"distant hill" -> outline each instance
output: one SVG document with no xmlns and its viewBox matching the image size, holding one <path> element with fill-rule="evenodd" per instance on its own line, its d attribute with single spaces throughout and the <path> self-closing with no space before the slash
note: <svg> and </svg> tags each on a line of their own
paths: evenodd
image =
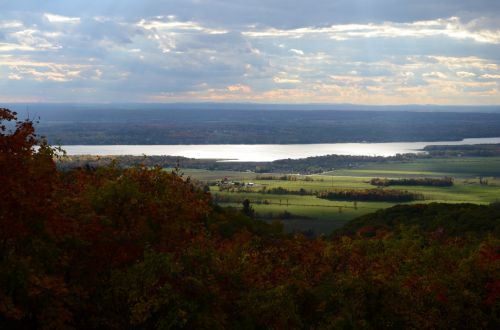
<svg viewBox="0 0 500 330">
<path fill-rule="evenodd" d="M 472 233 L 480 236 L 492 233 L 495 235 L 500 235 L 500 204 L 496 203 L 488 206 L 484 205 L 466 204 L 452 204 L 430 203 L 432 204 L 412 205 L 399 205 L 362 216 L 349 222 L 343 227 L 334 233 L 335 236 L 352 235 L 363 229 L 369 233 L 374 233 L 378 230 L 393 230 L 401 225 L 410 226 L 418 226 L 426 231 L 432 231 L 441 230 L 447 234 L 458 235 L 464 235 Z"/>
<path fill-rule="evenodd" d="M 0 329 L 499 329 L 498 312 L 500 305 L 498 218 L 498 206 L 442 205 L 435 204 L 399 207 L 359 219 L 350 225 L 357 235 L 328 239 L 285 234 L 280 223 L 267 224 L 254 218 L 250 202 L 244 202 L 241 209 L 225 209 L 213 204 L 210 193 L 174 172 L 170 173 L 159 168 L 137 167 L 122 169 L 113 164 L 98 168 L 88 167 L 62 172 L 56 168 L 53 148 L 38 139 L 31 121 L 18 121 L 15 114 L 0 108 L 0 301 Z M 367 229 L 368 224 L 379 224 L 380 232 Z M 10 132 L 5 125 L 13 121 L 16 129 Z M 397 225 L 422 224 L 415 227 Z"/>
<path fill-rule="evenodd" d="M 215 104 L 158 104 L 136 105 L 132 104 L 92 105 L 56 105 L 44 104 L 15 106 L 20 118 L 41 118 L 37 128 L 38 132 L 47 137 L 50 143 L 66 145 L 91 144 L 97 145 L 116 144 L 282 144 L 360 142 L 444 141 L 460 140 L 465 138 L 496 137 L 500 134 L 500 112 L 494 112 L 494 107 L 467 108 L 471 112 L 449 112 L 466 108 L 410 106 L 400 107 L 371 107 L 347 105 L 291 105 Z"/>
<path fill-rule="evenodd" d="M 494 113 L 500 113 L 500 105 L 414 105 L 410 104 L 406 105 L 372 105 L 352 104 L 348 103 L 344 104 L 323 104 L 319 103 L 299 104 L 271 103 L 224 103 L 208 102 L 186 103 L 120 103 L 115 103 L 18 103 L 4 104 L 4 106 L 21 113 L 27 109 L 31 109 L 31 111 L 54 111 L 97 110 L 107 109 L 112 110 L 186 110 L 184 109 L 193 110 L 300 110 L 304 111 L 315 110 L 333 110 L 340 111 L 344 110 L 355 111 L 401 111 L 434 112 L 451 112 Z"/>
</svg>

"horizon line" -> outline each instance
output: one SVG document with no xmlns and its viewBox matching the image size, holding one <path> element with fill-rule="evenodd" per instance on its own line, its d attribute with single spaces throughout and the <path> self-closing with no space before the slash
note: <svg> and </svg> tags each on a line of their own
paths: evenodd
<svg viewBox="0 0 500 330">
<path fill-rule="evenodd" d="M 500 107 L 500 104 L 435 104 L 431 103 L 427 104 L 410 103 L 404 104 L 375 104 L 353 103 L 324 103 L 306 102 L 302 103 L 262 102 L 225 102 L 203 101 L 189 101 L 167 102 L 87 102 L 71 102 L 67 101 L 55 102 L 34 102 L 11 101 L 7 102 L 0 102 L 0 104 L 25 105 L 124 105 L 128 104 L 149 105 L 229 105 L 249 105 L 296 106 L 350 106 L 373 107 L 406 107 L 410 106 L 419 107 Z"/>
</svg>

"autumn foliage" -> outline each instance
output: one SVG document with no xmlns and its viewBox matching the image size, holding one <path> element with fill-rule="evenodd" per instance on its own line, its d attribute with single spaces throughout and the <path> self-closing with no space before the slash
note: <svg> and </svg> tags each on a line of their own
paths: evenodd
<svg viewBox="0 0 500 330">
<path fill-rule="evenodd" d="M 32 121 L 17 121 L 16 114 L 6 109 L 0 109 L 0 155 L 0 328 L 150 329 L 155 328 L 221 329 L 225 328 L 246 329 L 331 328 L 335 329 L 414 328 L 425 329 L 448 328 L 494 329 L 499 326 L 500 266 L 498 237 L 492 234 L 449 236 L 445 230 L 426 231 L 418 226 L 374 229 L 363 227 L 351 235 L 311 240 L 298 235 L 284 235 L 279 225 L 270 225 L 249 218 L 240 212 L 220 209 L 212 204 L 210 196 L 175 173 L 169 173 L 158 168 L 137 167 L 124 169 L 114 164 L 105 167 L 58 171 L 53 160 L 58 152 L 35 135 Z"/>
</svg>

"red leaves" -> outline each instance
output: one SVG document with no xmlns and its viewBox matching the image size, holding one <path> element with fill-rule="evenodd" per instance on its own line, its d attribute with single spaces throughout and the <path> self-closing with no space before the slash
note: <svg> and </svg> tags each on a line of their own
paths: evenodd
<svg viewBox="0 0 500 330">
<path fill-rule="evenodd" d="M 500 295 L 500 280 L 496 279 L 498 280 L 494 280 L 491 282 L 487 283 L 485 287 L 488 291 L 487 297 L 484 301 L 484 303 L 488 305 L 492 305 L 499 301 Z"/>
<path fill-rule="evenodd" d="M 192 328 L 291 327 L 329 328 L 362 327 L 381 328 L 386 326 L 416 328 L 461 327 L 464 312 L 474 316 L 466 322 L 482 327 L 490 321 L 486 313 L 499 303 L 500 283 L 497 279 L 500 256 L 497 243 L 493 238 L 451 240 L 440 230 L 428 234 L 411 228 L 379 229 L 370 226 L 364 227 L 353 238 L 343 237 L 330 241 L 322 239 L 310 240 L 300 236 L 287 236 L 241 214 L 212 210 L 208 197 L 178 176 L 159 169 L 138 168 L 122 169 L 115 165 L 94 170 L 79 170 L 63 173 L 57 171 L 53 160 L 54 150 L 35 137 L 32 123 L 17 122 L 12 133 L 0 125 L 0 321 L 7 320 L 14 326 L 35 324 L 48 328 L 91 328 L 106 325 L 117 328 L 137 327 L 150 328 L 166 325 Z M 0 108 L 0 120 L 16 121 L 15 113 Z"/>
<path fill-rule="evenodd" d="M 32 122 L 27 120 L 15 122 L 14 130 L 8 132 L 4 124 L 0 129 L 0 196 L 3 196 L 0 200 L 0 237 L 24 237 L 40 231 L 46 220 L 53 217 L 53 208 L 54 204 L 52 199 L 57 177 L 57 172 L 52 158 L 53 150 L 35 136 Z M 15 113 L 5 109 L 0 109 L 0 122 L 17 120 Z M 33 149 L 37 146 L 37 150 Z"/>
<path fill-rule="evenodd" d="M 487 244 L 481 246 L 480 252 L 481 262 L 491 263 L 496 262 L 500 260 L 500 249 Z"/>
</svg>

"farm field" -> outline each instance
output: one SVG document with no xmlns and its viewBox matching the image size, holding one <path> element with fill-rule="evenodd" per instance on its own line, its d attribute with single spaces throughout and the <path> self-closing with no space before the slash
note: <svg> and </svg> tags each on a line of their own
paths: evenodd
<svg viewBox="0 0 500 330">
<path fill-rule="evenodd" d="M 259 218 L 271 221 L 278 219 L 282 221 L 287 231 L 311 231 L 317 234 L 328 234 L 348 221 L 356 217 L 395 205 L 397 203 L 389 202 L 341 201 L 321 199 L 313 195 L 317 192 L 341 190 L 353 190 L 376 189 L 370 182 L 371 178 L 378 177 L 390 178 L 439 177 L 450 176 L 454 178 L 454 185 L 450 187 L 416 186 L 392 186 L 378 189 L 392 189 L 408 191 L 423 195 L 424 200 L 414 201 L 406 204 L 441 202 L 452 203 L 467 203 L 486 204 L 500 200 L 500 158 L 470 158 L 454 159 L 428 159 L 407 163 L 370 164 L 354 169 L 343 169 L 316 175 L 290 175 L 285 179 L 283 174 L 259 174 L 248 172 L 218 171 L 183 169 L 184 175 L 210 185 L 210 191 L 219 205 L 238 208 L 242 207 L 243 200 L 248 199 Z M 231 183 L 245 184 L 243 188 L 231 187 L 221 188 L 215 184 L 225 178 Z M 267 193 L 276 188 L 286 189 L 288 194 Z"/>
<path fill-rule="evenodd" d="M 344 175 L 349 176 L 367 176 L 372 177 L 376 176 L 389 177 L 393 176 L 400 177 L 438 177 L 447 176 L 463 178 L 472 178 L 481 176 L 486 177 L 495 177 L 500 178 L 500 157 L 465 157 L 463 158 L 455 157 L 453 158 L 441 158 L 421 159 L 405 163 L 400 162 L 363 164 L 359 168 L 351 169 L 340 169 L 333 172 L 329 172 L 324 174 Z"/>
</svg>

